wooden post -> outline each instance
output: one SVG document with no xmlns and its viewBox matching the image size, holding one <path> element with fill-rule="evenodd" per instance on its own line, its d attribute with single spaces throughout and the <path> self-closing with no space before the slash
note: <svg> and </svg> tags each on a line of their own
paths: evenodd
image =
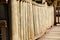
<svg viewBox="0 0 60 40">
<path fill-rule="evenodd" d="M 54 25 L 56 25 L 56 8 L 53 4 L 54 8 Z"/>
<path fill-rule="evenodd" d="M 54 10 L 54 25 L 56 25 L 56 10 L 57 0 L 55 0 L 53 4 Z"/>
<path fill-rule="evenodd" d="M 15 0 L 11 0 L 11 10 L 12 22 L 12 40 L 19 40 L 18 33 L 18 15 L 19 11 L 18 13 L 18 7 L 19 1 Z"/>
</svg>

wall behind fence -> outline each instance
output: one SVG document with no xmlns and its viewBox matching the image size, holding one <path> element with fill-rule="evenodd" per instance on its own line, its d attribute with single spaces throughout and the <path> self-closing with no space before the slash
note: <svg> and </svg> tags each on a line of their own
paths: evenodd
<svg viewBox="0 0 60 40">
<path fill-rule="evenodd" d="M 12 31 L 13 29 L 12 34 L 13 34 L 12 37 L 13 40 L 17 40 L 16 39 L 21 40 L 34 40 L 40 37 L 45 33 L 47 29 L 51 27 L 54 23 L 54 11 L 53 6 L 49 6 L 49 8 L 47 5 L 43 4 L 41 5 L 36 3 L 32 3 L 24 1 L 25 2 L 20 1 L 22 2 L 17 2 L 14 9 L 13 6 L 15 5 L 12 5 L 12 10 L 14 10 L 16 8 L 18 10 L 12 11 Z M 16 16 L 13 15 L 14 12 Z M 17 5 L 17 6 L 16 7 L 16 5 Z M 15 20 L 14 21 L 14 19 L 15 19 Z M 14 38 L 15 38 L 15 39 L 14 39 Z"/>
</svg>

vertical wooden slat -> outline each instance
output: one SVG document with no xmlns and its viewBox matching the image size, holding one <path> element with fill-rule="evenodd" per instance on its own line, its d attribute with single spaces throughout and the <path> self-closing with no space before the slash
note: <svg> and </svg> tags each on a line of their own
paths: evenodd
<svg viewBox="0 0 60 40">
<path fill-rule="evenodd" d="M 23 2 L 21 2 L 21 40 L 23 40 L 23 35 L 24 37 L 23 32 L 24 32 L 23 29 L 24 25 L 24 21 L 23 18 L 24 20 L 23 13 L 24 11 L 23 6 Z"/>
<path fill-rule="evenodd" d="M 28 21 L 29 33 L 29 40 L 34 40 L 34 34 L 33 23 L 33 19 L 32 8 L 32 4 L 30 3 L 28 3 L 28 10 L 29 8 L 28 13 L 28 20 L 26 21 Z"/>
<path fill-rule="evenodd" d="M 30 20 L 29 17 L 30 9 L 29 8 L 30 4 L 28 2 L 27 5 L 27 10 L 26 17 L 26 21 L 27 33 L 27 40 L 30 40 L 30 27 L 29 24 L 30 26 L 29 21 Z"/>
<path fill-rule="evenodd" d="M 18 40 L 21 40 L 21 36 L 20 38 L 21 34 L 21 2 L 17 1 L 17 11 L 18 13 L 17 14 L 18 18 L 17 16 L 18 20 Z"/>
<path fill-rule="evenodd" d="M 12 40 L 19 40 L 18 31 L 18 12 L 19 14 L 18 9 L 18 1 L 14 0 L 11 0 L 11 8 L 12 20 Z"/>
<path fill-rule="evenodd" d="M 12 4 L 11 4 L 11 7 L 12 7 L 12 40 L 36 40 L 34 39 L 34 36 L 36 36 L 36 35 L 39 36 L 39 35 L 43 34 L 47 27 L 46 26 L 51 26 L 51 24 L 52 22 L 51 21 L 52 21 L 51 16 L 52 14 L 51 14 L 51 11 L 49 11 L 49 9 L 46 10 L 45 7 L 41 7 L 36 5 L 32 5 L 32 3 L 31 2 L 26 2 L 25 0 L 24 2 L 21 1 L 20 3 L 17 1 L 16 0 L 11 1 Z M 48 22 L 49 20 L 50 22 Z M 48 10 L 48 12 L 47 11 Z M 46 13 L 47 13 L 47 14 Z M 49 13 L 49 14 L 48 14 Z M 49 15 L 50 15 L 50 16 Z M 41 34 L 40 33 L 41 33 Z"/>
<path fill-rule="evenodd" d="M 41 8 L 40 6 L 39 9 L 39 29 L 40 35 L 42 33 L 41 28 L 41 10 L 40 12 Z"/>
<path fill-rule="evenodd" d="M 31 18 L 32 16 L 31 21 L 31 26 L 32 24 L 30 31 L 31 31 L 30 34 L 31 32 L 30 36 L 31 40 L 35 40 L 34 37 L 34 32 L 33 21 L 33 16 L 32 11 L 33 13 L 32 8 L 32 4 L 30 3 L 31 10 L 30 8 L 31 14 Z"/>
<path fill-rule="evenodd" d="M 37 31 L 36 26 L 37 28 L 36 23 L 36 19 L 37 21 L 36 16 L 36 6 L 34 4 L 34 21 L 35 27 L 34 25 L 35 29 L 35 37 L 37 35 Z"/>
<path fill-rule="evenodd" d="M 28 38 L 28 34 L 29 30 L 28 31 L 29 26 L 28 28 L 28 23 L 27 18 L 28 20 L 28 16 L 27 13 L 28 14 L 27 10 L 28 12 L 27 6 L 28 8 L 28 3 L 26 3 L 26 11 L 25 9 L 26 13 L 25 15 L 27 15 L 24 17 L 26 17 L 25 21 L 26 20 L 25 24 L 26 28 L 26 40 L 30 39 Z"/>
<path fill-rule="evenodd" d="M 34 32 L 34 37 L 35 35 L 35 15 L 34 17 L 35 13 L 35 6 L 33 5 L 32 9 L 33 7 L 32 11 L 33 9 L 33 20 Z"/>
<path fill-rule="evenodd" d="M 33 22 L 32 19 L 33 21 L 32 15 L 33 17 L 32 12 L 32 4 L 25 2 L 21 2 L 21 40 L 34 40 L 34 33 L 33 26 Z"/>
</svg>

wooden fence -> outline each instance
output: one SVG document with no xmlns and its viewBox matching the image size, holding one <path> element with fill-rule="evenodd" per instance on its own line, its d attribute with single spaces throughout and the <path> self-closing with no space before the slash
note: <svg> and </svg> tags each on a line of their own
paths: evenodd
<svg viewBox="0 0 60 40">
<path fill-rule="evenodd" d="M 53 6 L 49 6 L 49 8 L 47 5 L 43 4 L 38 4 L 33 2 L 21 1 L 22 2 L 16 1 L 11 1 L 12 5 L 11 4 L 12 9 L 11 14 L 12 12 L 12 40 L 34 40 L 40 37 L 45 33 L 47 29 L 51 27 L 54 23 L 54 11 Z"/>
</svg>

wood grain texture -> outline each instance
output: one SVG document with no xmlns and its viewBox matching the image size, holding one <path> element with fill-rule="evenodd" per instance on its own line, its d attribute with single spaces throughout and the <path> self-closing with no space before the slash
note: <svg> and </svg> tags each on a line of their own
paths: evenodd
<svg viewBox="0 0 60 40">
<path fill-rule="evenodd" d="M 21 40 L 34 40 L 40 37 L 45 33 L 47 29 L 51 27 L 52 24 L 53 26 L 54 22 L 54 17 L 53 6 L 49 7 L 45 5 L 43 7 L 42 5 L 38 6 L 37 5 L 39 4 L 36 4 L 36 5 L 30 2 L 25 2 L 27 1 L 22 2 L 24 1 L 18 2 L 20 1 L 13 0 L 12 3 L 11 7 L 12 5 L 12 40 L 18 40 L 16 39 Z M 52 9 L 51 10 L 51 8 L 52 8 Z M 52 21 L 52 19 L 53 19 L 53 20 Z"/>
<path fill-rule="evenodd" d="M 19 40 L 18 33 L 18 12 L 19 14 L 18 9 L 18 3 L 19 5 L 18 1 L 14 0 L 11 0 L 11 12 L 12 16 L 11 14 L 12 18 L 12 40 Z"/>
</svg>

